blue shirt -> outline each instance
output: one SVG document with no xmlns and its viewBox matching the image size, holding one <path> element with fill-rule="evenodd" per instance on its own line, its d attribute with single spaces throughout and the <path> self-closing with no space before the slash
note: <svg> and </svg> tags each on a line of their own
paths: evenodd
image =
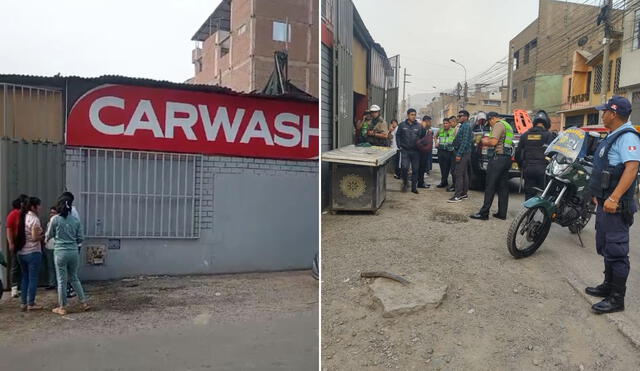
<svg viewBox="0 0 640 371">
<path fill-rule="evenodd" d="M 609 165 L 611 166 L 615 166 L 621 163 L 625 163 L 631 161 L 640 161 L 640 138 L 636 135 L 632 133 L 626 133 L 617 139 L 611 148 L 608 155 Z M 608 134 L 611 135 L 627 128 L 635 129 L 630 121 Z"/>
<path fill-rule="evenodd" d="M 471 126 L 469 121 L 464 121 L 466 122 L 462 123 L 454 140 L 454 146 L 456 149 L 456 156 L 461 158 L 464 154 L 472 152 L 473 147 L 473 134 Z"/>
</svg>

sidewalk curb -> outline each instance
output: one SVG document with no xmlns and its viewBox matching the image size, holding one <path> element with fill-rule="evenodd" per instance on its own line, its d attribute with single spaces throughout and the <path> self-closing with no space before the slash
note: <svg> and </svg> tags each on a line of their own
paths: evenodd
<svg viewBox="0 0 640 371">
<path fill-rule="evenodd" d="M 636 324 L 627 316 L 622 312 L 619 312 L 611 314 L 603 314 L 609 322 L 613 323 L 622 335 L 628 339 L 636 349 L 640 350 L 640 327 Z M 580 281 L 574 278 L 566 277 L 567 283 L 581 296 L 591 305 L 601 300 L 600 298 L 591 297 L 584 292 L 584 289 L 587 285 Z"/>
</svg>

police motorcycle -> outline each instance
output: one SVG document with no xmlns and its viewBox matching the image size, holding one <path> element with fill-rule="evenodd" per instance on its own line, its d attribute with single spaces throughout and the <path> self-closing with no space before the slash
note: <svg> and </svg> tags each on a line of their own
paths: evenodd
<svg viewBox="0 0 640 371">
<path fill-rule="evenodd" d="M 570 232 L 578 235 L 581 243 L 580 231 L 586 226 L 595 210 L 595 206 L 591 200 L 588 187 L 589 179 L 593 169 L 593 156 L 601 137 L 596 133 L 584 131 L 576 127 L 561 132 L 551 143 L 545 151 L 545 156 L 551 159 L 545 171 L 548 179 L 544 190 L 538 189 L 541 194 L 524 202 L 523 208 L 511 224 L 507 237 L 507 246 L 510 253 L 514 258 L 522 258 L 532 255 L 541 246 L 548 234 L 552 223 L 569 228 Z"/>
</svg>

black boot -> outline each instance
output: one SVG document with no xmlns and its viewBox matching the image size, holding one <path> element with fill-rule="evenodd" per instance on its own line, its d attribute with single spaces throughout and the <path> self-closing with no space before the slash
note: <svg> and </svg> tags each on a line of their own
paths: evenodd
<svg viewBox="0 0 640 371">
<path fill-rule="evenodd" d="M 624 311 L 624 299 L 626 291 L 626 277 L 620 277 L 613 275 L 611 283 L 611 292 L 609 296 L 600 302 L 593 305 L 592 309 L 596 314 L 611 313 L 620 311 Z"/>
<path fill-rule="evenodd" d="M 589 295 L 597 297 L 605 297 L 605 298 L 609 296 L 611 292 L 611 284 L 612 270 L 610 264 L 605 263 L 604 279 L 603 283 L 597 286 L 593 287 L 586 287 L 585 292 Z"/>
<path fill-rule="evenodd" d="M 417 182 L 412 182 L 411 191 L 412 193 L 417 194 L 419 193 L 417 189 Z"/>
</svg>

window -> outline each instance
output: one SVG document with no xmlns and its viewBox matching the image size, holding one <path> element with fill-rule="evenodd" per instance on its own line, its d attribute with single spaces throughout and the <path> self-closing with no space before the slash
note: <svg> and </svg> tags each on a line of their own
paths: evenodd
<svg viewBox="0 0 640 371">
<path fill-rule="evenodd" d="M 566 117 L 565 126 L 565 128 L 567 128 L 575 126 L 581 127 L 584 123 L 584 115 L 578 115 L 574 116 L 570 116 Z"/>
<path fill-rule="evenodd" d="M 613 90 L 614 88 L 614 94 L 618 94 L 624 89 L 620 89 L 619 85 L 620 79 L 621 59 L 619 56 L 616 60 L 616 68 L 614 80 L 614 85 Z"/>
<path fill-rule="evenodd" d="M 533 49 L 537 47 L 537 38 L 533 40 L 530 43 L 530 49 Z"/>
<path fill-rule="evenodd" d="M 635 50 L 640 49 L 640 9 L 636 9 L 638 10 L 635 10 L 635 17 L 633 31 L 633 41 L 632 50 Z"/>
<path fill-rule="evenodd" d="M 273 21 L 273 40 L 283 42 L 291 42 L 291 25 L 283 22 Z"/>
<path fill-rule="evenodd" d="M 525 99 L 527 99 L 528 95 L 528 84 L 525 83 L 524 87 L 523 88 L 522 98 Z"/>
<path fill-rule="evenodd" d="M 501 105 L 501 101 L 497 100 L 485 100 L 483 101 L 484 105 L 491 106 L 499 106 Z"/>
<path fill-rule="evenodd" d="M 598 125 L 599 119 L 599 113 L 592 113 L 587 115 L 587 125 Z"/>
<path fill-rule="evenodd" d="M 639 123 L 640 121 L 640 91 L 635 91 L 637 92 L 632 93 L 632 97 L 631 101 L 632 105 L 632 111 L 630 119 L 632 123 Z"/>
<path fill-rule="evenodd" d="M 87 237 L 100 238 L 149 238 L 182 239 L 198 238 L 200 231 L 200 192 L 199 180 L 202 164 L 202 156 L 196 155 L 83 148 L 82 152 L 84 177 L 81 190 L 82 219 Z"/>
<path fill-rule="evenodd" d="M 227 35 L 222 41 L 219 45 L 220 51 L 220 58 L 221 58 L 228 54 L 230 49 L 230 35 Z"/>
<path fill-rule="evenodd" d="M 596 94 L 600 94 L 602 89 L 601 90 L 602 78 L 602 72 L 603 66 L 604 65 L 600 64 L 595 67 L 594 80 L 594 85 L 593 92 Z"/>
<path fill-rule="evenodd" d="M 515 51 L 513 58 L 514 58 L 513 65 L 513 69 L 516 70 L 519 68 L 519 51 L 517 51 L 516 53 Z"/>
<path fill-rule="evenodd" d="M 611 90 L 612 82 L 613 84 L 612 77 L 612 73 L 613 61 L 610 60 L 608 64 L 608 81 L 607 92 Z"/>
<path fill-rule="evenodd" d="M 524 48 L 524 53 L 523 64 L 528 64 L 529 62 L 530 50 L 530 46 L 528 43 Z"/>
<path fill-rule="evenodd" d="M 513 89 L 512 92 L 512 102 L 517 102 L 517 89 Z"/>
</svg>

